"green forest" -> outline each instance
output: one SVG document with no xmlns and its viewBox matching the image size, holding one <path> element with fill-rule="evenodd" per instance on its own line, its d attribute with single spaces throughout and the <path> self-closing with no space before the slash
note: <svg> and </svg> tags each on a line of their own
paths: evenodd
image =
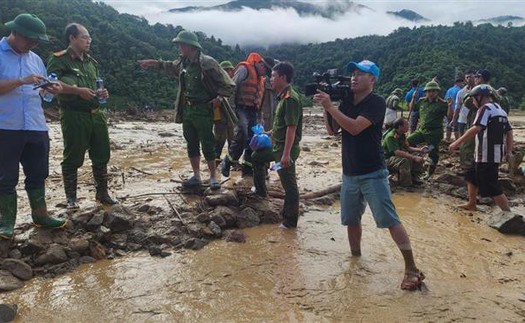
<svg viewBox="0 0 525 323">
<path fill-rule="evenodd" d="M 273 46 L 267 49 L 259 49 L 261 54 L 292 62 L 296 68 L 295 84 L 300 89 L 312 81 L 312 73 L 334 68 L 342 72 L 349 61 L 367 59 L 374 61 L 381 67 L 381 78 L 377 88 L 379 94 L 388 95 L 396 86 L 407 90 L 411 79 L 418 76 L 424 83 L 437 75 L 444 90 L 450 86 L 457 75 L 462 75 L 466 69 L 488 68 L 492 74 L 491 84 L 495 87 L 506 86 L 514 108 L 525 108 L 525 27 L 497 26 L 486 24 L 475 26 L 470 23 L 457 23 L 452 26 L 436 26 L 413 28 L 400 28 L 386 36 L 367 36 L 350 39 L 339 39 L 326 43 L 302 45 L 292 44 Z M 63 29 L 69 22 L 78 22 L 86 26 L 93 38 L 91 50 L 100 65 L 101 73 L 111 94 L 110 106 L 118 109 L 148 104 L 161 108 L 172 108 L 177 86 L 174 80 L 158 73 L 141 71 L 136 61 L 145 58 L 176 59 L 178 50 L 171 41 L 184 26 L 151 24 L 143 18 L 127 14 L 120 14 L 113 8 L 103 3 L 86 0 L 11 0 L 0 2 L 0 36 L 8 35 L 8 31 L 3 24 L 24 11 L 38 15 L 46 24 L 51 42 L 40 44 L 35 51 L 46 61 L 52 52 L 64 49 L 67 45 L 63 36 Z M 204 52 L 219 61 L 227 59 L 237 63 L 247 56 L 248 49 L 224 45 L 220 39 L 197 31 Z"/>
</svg>

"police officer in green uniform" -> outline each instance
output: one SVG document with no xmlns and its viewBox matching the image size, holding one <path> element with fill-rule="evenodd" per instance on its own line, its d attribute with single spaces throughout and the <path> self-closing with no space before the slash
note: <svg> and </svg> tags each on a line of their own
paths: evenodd
<svg viewBox="0 0 525 323">
<path fill-rule="evenodd" d="M 202 185 L 200 173 L 200 146 L 202 146 L 203 154 L 207 162 L 210 174 L 210 188 L 219 190 L 220 186 L 216 176 L 215 155 L 215 138 L 213 132 L 213 107 L 220 106 L 225 97 L 229 97 L 234 93 L 235 84 L 225 71 L 221 68 L 215 59 L 200 52 L 202 48 L 195 33 L 182 30 L 173 41 L 179 46 L 180 58 L 174 61 L 168 61 L 148 59 L 137 61 L 142 68 L 156 67 L 170 75 L 179 79 L 178 95 L 175 103 L 176 107 L 175 122 L 183 124 L 183 135 L 187 142 L 187 151 L 193 171 L 194 176 L 182 183 L 184 187 L 193 187 Z"/>
<path fill-rule="evenodd" d="M 56 73 L 64 88 L 63 94 L 58 96 L 58 104 L 60 108 L 60 118 L 64 143 L 62 170 L 68 209 L 78 209 L 77 198 L 77 171 L 83 164 L 86 151 L 88 151 L 92 164 L 93 175 L 96 185 L 96 200 L 105 205 L 112 205 L 117 203 L 108 194 L 108 180 L 107 167 L 110 157 L 110 150 L 108 128 L 106 118 L 99 108 L 98 98 L 104 99 L 108 97 L 108 93 L 105 89 L 99 92 L 97 98 L 96 85 L 96 79 L 99 74 L 97 61 L 88 54 L 91 42 L 90 34 L 85 27 L 77 23 L 66 25 L 65 38 L 69 45 L 67 49 L 55 53 L 48 59 L 48 72 Z"/>
<path fill-rule="evenodd" d="M 267 195 L 265 180 L 267 165 L 270 161 L 280 161 L 281 167 L 278 171 L 282 186 L 285 192 L 284 204 L 282 209 L 283 223 L 279 226 L 282 228 L 293 228 L 297 227 L 299 212 L 299 192 L 297 184 L 296 168 L 295 163 L 300 153 L 300 142 L 302 138 L 302 130 L 303 108 L 300 97 L 290 84 L 294 73 L 294 68 L 289 62 L 281 62 L 272 67 L 271 82 L 272 88 L 278 95 L 278 102 L 276 108 L 275 116 L 271 133 L 272 137 L 273 146 L 272 150 L 253 151 L 252 156 L 254 163 L 254 185 L 256 189 L 256 194 L 263 197 Z"/>
<path fill-rule="evenodd" d="M 422 143 L 433 146 L 433 149 L 429 152 L 429 156 L 432 162 L 428 168 L 426 176 L 428 178 L 433 174 L 437 165 L 439 158 L 439 145 L 443 137 L 443 118 L 448 115 L 450 117 L 452 116 L 452 112 L 445 100 L 439 97 L 440 85 L 435 81 L 429 81 L 424 88 L 425 96 L 416 103 L 414 108 L 418 109 L 420 117 L 418 127 L 415 132 L 408 136 L 407 140 L 410 145 L 414 147 Z"/>
<path fill-rule="evenodd" d="M 391 129 L 387 130 L 383 137 L 382 144 L 385 155 L 385 159 L 389 173 L 396 173 L 398 176 L 398 185 L 408 187 L 417 184 L 421 184 L 419 177 L 422 172 L 422 169 L 424 158 L 412 153 L 421 153 L 425 151 L 425 147 L 419 148 L 410 147 L 406 139 L 406 134 L 409 129 L 409 124 L 407 120 L 403 118 L 397 118 L 391 125 Z"/>
</svg>

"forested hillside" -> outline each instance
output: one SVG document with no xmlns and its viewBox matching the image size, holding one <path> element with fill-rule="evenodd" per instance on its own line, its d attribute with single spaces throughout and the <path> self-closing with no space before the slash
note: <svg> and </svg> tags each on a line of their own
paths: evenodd
<svg viewBox="0 0 525 323">
<path fill-rule="evenodd" d="M 525 27 L 495 27 L 489 24 L 474 26 L 470 23 L 457 23 L 453 26 L 438 26 L 414 28 L 401 28 L 387 36 L 369 36 L 352 39 L 342 39 L 320 44 L 297 45 L 291 44 L 274 46 L 261 53 L 278 59 L 291 61 L 297 69 L 296 83 L 300 89 L 307 83 L 311 82 L 311 76 L 314 71 L 322 72 L 331 68 L 337 68 L 341 71 L 350 60 L 369 59 L 376 62 L 382 69 L 381 79 L 378 85 L 379 92 L 386 95 L 396 87 L 407 89 L 411 79 L 418 75 L 424 82 L 437 75 L 444 88 L 450 87 L 457 72 L 461 74 L 468 68 L 488 68 L 492 73 L 494 87 L 506 86 L 516 108 L 520 103 L 525 106 Z M 102 74 L 112 94 L 112 106 L 123 108 L 132 105 L 152 104 L 164 108 L 171 107 L 176 94 L 176 83 L 161 74 L 141 71 L 136 63 L 136 59 L 149 58 L 175 59 L 178 51 L 171 41 L 183 27 L 161 24 L 149 25 L 145 19 L 127 14 L 120 14 L 105 3 L 94 3 L 89 0 L 48 0 L 44 1 L 24 0 L 0 1 L 0 20 L 3 24 L 22 12 L 36 13 L 46 24 L 51 38 L 50 44 L 41 44 L 36 50 L 45 60 L 54 51 L 65 48 L 66 44 L 62 37 L 65 24 L 75 21 L 87 26 L 93 38 L 92 54 L 100 63 Z M 220 60 L 228 59 L 236 63 L 243 59 L 247 54 L 237 47 L 224 46 L 221 40 L 198 33 L 204 52 Z M 8 35 L 4 24 L 0 28 L 0 35 Z"/>
<path fill-rule="evenodd" d="M 525 88 L 525 27 L 496 27 L 489 24 L 474 26 L 470 23 L 463 24 L 457 23 L 453 26 L 438 26 L 414 28 L 401 28 L 387 36 L 369 36 L 317 44 L 272 47 L 267 52 L 277 58 L 286 58 L 294 62 L 297 69 L 297 82 L 304 84 L 315 70 L 321 72 L 331 68 L 338 68 L 341 72 L 350 60 L 370 59 L 381 67 L 382 74 L 378 87 L 380 93 L 387 94 L 397 87 L 407 89 L 412 78 L 419 77 L 425 82 L 437 75 L 444 88 L 450 87 L 457 72 L 461 75 L 467 69 L 488 68 L 492 74 L 491 84 L 497 87 L 506 86 L 516 106 L 524 100 Z"/>
</svg>

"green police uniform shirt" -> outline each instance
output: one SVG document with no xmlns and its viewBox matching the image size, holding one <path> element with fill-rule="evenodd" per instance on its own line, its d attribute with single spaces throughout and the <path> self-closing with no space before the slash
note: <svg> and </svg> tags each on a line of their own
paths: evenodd
<svg viewBox="0 0 525 323">
<path fill-rule="evenodd" d="M 184 64 L 184 69 L 182 74 L 183 78 L 184 86 L 184 95 L 185 99 L 190 101 L 190 103 L 202 105 L 208 102 L 212 99 L 212 94 L 208 93 L 208 90 L 205 88 L 201 79 L 201 67 L 197 62 L 193 63 L 189 63 Z"/>
<path fill-rule="evenodd" d="M 385 156 L 385 160 L 395 155 L 395 151 L 399 150 L 408 151 L 408 147 L 409 145 L 406 139 L 406 135 L 404 134 L 398 135 L 393 128 L 385 134 L 382 144 L 384 150 Z"/>
<path fill-rule="evenodd" d="M 440 98 L 438 98 L 431 102 L 428 98 L 423 98 L 415 105 L 418 107 L 420 116 L 419 117 L 419 125 L 418 129 L 424 133 L 434 132 L 443 130 L 443 119 L 447 114 L 448 110 L 448 106 L 447 102 Z"/>
<path fill-rule="evenodd" d="M 286 130 L 288 126 L 297 126 L 293 145 L 298 145 L 302 137 L 302 122 L 303 114 L 301 101 L 299 96 L 295 90 L 290 86 L 282 92 L 278 99 L 273 127 L 272 130 L 272 138 L 274 143 L 281 146 L 284 146 L 286 135 Z"/>
<path fill-rule="evenodd" d="M 98 73 L 98 62 L 88 54 L 84 53 L 84 58 L 82 61 L 70 47 L 66 48 L 68 49 L 53 54 L 48 60 L 47 69 L 49 73 L 55 73 L 60 81 L 71 86 L 89 88 L 96 91 L 96 80 Z M 58 95 L 59 105 L 73 105 L 80 107 L 92 108 L 98 106 L 98 100 L 94 98 L 90 100 L 84 100 L 79 95 L 71 94 L 62 94 Z"/>
</svg>

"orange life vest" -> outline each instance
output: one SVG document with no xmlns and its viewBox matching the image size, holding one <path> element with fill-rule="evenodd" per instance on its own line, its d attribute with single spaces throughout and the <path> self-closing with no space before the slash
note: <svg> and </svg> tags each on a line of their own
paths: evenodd
<svg viewBox="0 0 525 323">
<path fill-rule="evenodd" d="M 261 104 L 264 90 L 264 76 L 259 76 L 254 65 L 247 62 L 240 62 L 236 67 L 237 70 L 240 66 L 244 66 L 247 70 L 249 76 L 239 84 L 236 96 L 236 101 L 237 105 L 259 108 Z"/>
</svg>

